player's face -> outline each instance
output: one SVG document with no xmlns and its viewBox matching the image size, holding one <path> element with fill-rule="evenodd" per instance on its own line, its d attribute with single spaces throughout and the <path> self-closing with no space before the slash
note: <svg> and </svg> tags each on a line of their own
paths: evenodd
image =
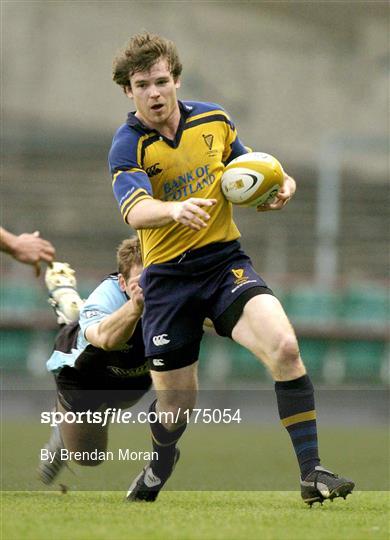
<svg viewBox="0 0 390 540">
<path fill-rule="evenodd" d="M 141 274 L 143 270 L 143 265 L 133 264 L 130 270 L 129 279 L 133 278 L 140 275 Z"/>
<path fill-rule="evenodd" d="M 175 81 L 169 69 L 167 60 L 162 58 L 153 65 L 149 71 L 137 72 L 130 77 L 131 88 L 128 88 L 126 93 L 133 100 L 137 110 L 136 116 L 149 127 L 157 129 L 173 120 L 179 113 L 176 90 L 180 87 L 180 80 Z"/>
</svg>

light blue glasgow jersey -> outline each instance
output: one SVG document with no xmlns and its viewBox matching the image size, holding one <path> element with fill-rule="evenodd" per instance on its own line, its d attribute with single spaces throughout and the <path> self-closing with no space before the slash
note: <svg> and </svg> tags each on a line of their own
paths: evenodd
<svg viewBox="0 0 390 540">
<path fill-rule="evenodd" d="M 86 301 L 80 313 L 79 325 L 79 329 L 77 337 L 76 346 L 66 353 L 55 349 L 46 364 L 48 371 L 56 372 L 65 366 L 73 367 L 78 357 L 90 343 L 85 336 L 85 332 L 88 327 L 100 322 L 109 315 L 117 310 L 127 302 L 128 298 L 126 294 L 120 289 L 117 275 L 113 274 L 106 278 L 90 295 Z"/>
</svg>

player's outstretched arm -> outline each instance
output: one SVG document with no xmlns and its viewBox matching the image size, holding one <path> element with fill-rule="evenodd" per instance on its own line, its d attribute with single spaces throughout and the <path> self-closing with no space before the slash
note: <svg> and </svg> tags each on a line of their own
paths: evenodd
<svg viewBox="0 0 390 540">
<path fill-rule="evenodd" d="M 154 228 L 158 228 L 174 222 L 180 223 L 194 230 L 200 230 L 206 226 L 210 216 L 207 210 L 216 204 L 216 199 L 191 198 L 180 202 L 166 202 L 153 199 L 144 199 L 137 203 L 130 211 L 127 217 L 128 224 L 135 229 Z"/>
<path fill-rule="evenodd" d="M 120 308 L 106 317 L 98 323 L 90 326 L 86 329 L 85 334 L 86 339 L 93 345 L 106 351 L 122 349 L 134 333 L 137 324 L 143 312 L 144 302 L 142 290 L 139 285 L 140 274 L 130 279 L 130 292 L 131 298 Z"/>
<path fill-rule="evenodd" d="M 35 264 L 41 261 L 49 263 L 53 261 L 55 256 L 55 248 L 50 242 L 44 239 L 39 237 L 39 231 L 35 231 L 33 234 L 24 233 L 18 236 L 13 234 L 1 227 L 0 228 L 0 250 L 8 253 L 14 258 L 20 262 L 28 264 Z"/>
<path fill-rule="evenodd" d="M 280 210 L 288 203 L 295 193 L 296 189 L 296 183 L 294 179 L 285 173 L 284 172 L 285 176 L 283 186 L 280 188 L 278 193 L 272 203 L 264 204 L 257 207 L 257 211 L 262 212 L 272 210 Z"/>
</svg>

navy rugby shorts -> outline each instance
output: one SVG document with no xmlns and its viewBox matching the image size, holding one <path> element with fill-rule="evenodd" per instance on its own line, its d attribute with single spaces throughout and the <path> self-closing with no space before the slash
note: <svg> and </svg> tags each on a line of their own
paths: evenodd
<svg viewBox="0 0 390 540">
<path fill-rule="evenodd" d="M 212 320 L 218 334 L 229 337 L 242 312 L 246 302 L 252 297 L 259 294 L 273 294 L 264 281 L 254 270 L 251 260 L 241 249 L 239 242 L 235 241 L 210 244 L 198 249 L 189 251 L 165 263 L 151 265 L 145 269 L 141 277 L 140 284 L 144 291 L 145 303 L 143 318 L 143 331 L 146 355 L 149 359 L 151 370 L 166 371 L 194 363 L 197 359 L 203 331 L 203 322 L 206 317 Z"/>
<path fill-rule="evenodd" d="M 151 386 L 151 380 L 149 375 L 125 380 L 112 380 L 97 376 L 91 377 L 73 367 L 65 366 L 55 376 L 57 388 L 57 398 L 65 410 L 74 412 L 95 411 L 109 408 L 126 408 L 136 403 L 148 391 Z"/>
</svg>

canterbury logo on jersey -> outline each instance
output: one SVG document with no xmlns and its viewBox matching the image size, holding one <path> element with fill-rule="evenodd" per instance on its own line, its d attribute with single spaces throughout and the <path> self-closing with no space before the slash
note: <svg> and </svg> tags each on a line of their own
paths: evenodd
<svg viewBox="0 0 390 540">
<path fill-rule="evenodd" d="M 161 346 L 169 343 L 170 341 L 170 339 L 168 339 L 168 335 L 166 334 L 160 334 L 162 335 L 153 336 L 152 340 L 154 345 L 157 346 Z"/>
<path fill-rule="evenodd" d="M 163 171 L 157 166 L 161 163 L 158 162 L 154 164 L 147 168 L 146 167 L 146 172 L 149 177 L 152 177 L 157 175 L 161 173 Z"/>
</svg>

